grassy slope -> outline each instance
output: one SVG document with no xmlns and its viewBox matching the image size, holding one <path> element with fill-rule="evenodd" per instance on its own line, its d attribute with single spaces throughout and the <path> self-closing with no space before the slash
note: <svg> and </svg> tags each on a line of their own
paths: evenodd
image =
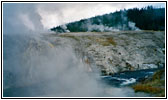
<svg viewBox="0 0 168 100">
<path fill-rule="evenodd" d="M 165 95 L 165 85 L 164 72 L 165 70 L 163 69 L 161 70 L 160 70 L 154 73 L 154 74 L 149 80 L 149 78 L 141 82 L 134 85 L 133 88 L 135 91 L 136 92 L 140 92 L 138 91 L 150 93 L 155 95 L 154 96 L 160 97 L 164 97 Z"/>
</svg>

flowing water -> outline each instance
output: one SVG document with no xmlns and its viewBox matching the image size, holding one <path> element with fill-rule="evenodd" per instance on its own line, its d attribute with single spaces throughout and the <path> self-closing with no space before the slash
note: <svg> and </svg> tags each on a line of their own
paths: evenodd
<svg viewBox="0 0 168 100">
<path fill-rule="evenodd" d="M 13 35 L 4 35 L 3 38 L 3 96 L 6 97 L 49 97 L 47 96 L 56 97 L 88 97 L 107 97 L 105 96 L 112 97 L 147 97 L 152 95 L 140 92 L 135 93 L 134 90 L 129 87 L 130 84 L 133 84 L 142 79 L 153 74 L 156 69 L 145 70 L 130 72 L 125 72 L 113 75 L 114 76 L 100 76 L 99 71 L 92 73 L 87 72 L 86 66 L 81 59 L 75 56 L 75 53 L 71 45 L 67 44 L 54 46 L 42 36 L 38 36 L 34 35 L 30 36 L 22 35 Z"/>
</svg>

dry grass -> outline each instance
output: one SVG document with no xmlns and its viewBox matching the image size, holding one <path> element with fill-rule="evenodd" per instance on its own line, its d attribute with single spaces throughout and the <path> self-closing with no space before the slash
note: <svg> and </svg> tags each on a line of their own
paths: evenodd
<svg viewBox="0 0 168 100">
<path fill-rule="evenodd" d="M 158 93 L 160 93 L 165 90 L 163 89 L 165 88 L 155 87 L 151 85 L 142 84 L 138 84 L 134 86 L 133 87 L 135 91 L 136 92 L 140 91 L 145 92 L 157 94 Z"/>
<path fill-rule="evenodd" d="M 65 35 L 60 35 L 60 37 L 64 37 L 71 38 L 77 41 L 80 41 L 80 39 L 87 39 L 91 41 L 89 43 L 88 41 L 88 46 L 89 46 L 93 43 L 97 43 L 103 46 L 110 46 L 111 45 L 116 46 L 117 44 L 112 37 L 109 37 L 105 38 L 107 37 L 102 37 L 88 36 L 80 36 L 82 37 L 67 34 L 63 34 Z"/>
<path fill-rule="evenodd" d="M 152 79 L 148 80 L 146 80 L 133 86 L 133 89 L 136 91 L 134 92 L 142 91 L 140 92 L 145 92 L 154 94 L 158 97 L 164 97 L 165 95 L 165 80 L 161 79 L 161 77 L 164 73 L 164 70 L 159 70 L 161 71 L 157 71 L 153 76 Z"/>
<path fill-rule="evenodd" d="M 116 46 L 117 45 L 113 38 L 107 38 L 107 42 L 108 42 L 113 45 Z"/>
<path fill-rule="evenodd" d="M 71 38 L 77 41 L 82 41 L 79 39 L 87 39 L 91 41 L 89 42 L 88 40 L 88 44 L 87 47 L 88 47 L 93 43 L 97 43 L 103 46 L 110 46 L 111 45 L 116 46 L 117 44 L 112 37 L 102 37 L 88 36 L 79 36 L 81 37 L 72 35 L 66 34 L 62 35 L 60 35 L 60 37 L 64 37 Z"/>
<path fill-rule="evenodd" d="M 64 37 L 71 38 L 77 41 L 79 41 L 79 38 L 76 36 L 71 35 L 67 34 L 63 34 L 65 35 L 60 35 L 60 37 Z"/>
<path fill-rule="evenodd" d="M 111 45 L 116 46 L 117 44 L 112 37 L 106 37 L 108 38 L 104 37 L 100 37 L 96 36 L 98 37 L 92 36 L 84 36 L 83 38 L 89 39 L 91 43 L 92 41 L 94 44 L 94 42 L 104 46 L 110 46 Z"/>
<path fill-rule="evenodd" d="M 111 45 L 116 46 L 116 42 L 111 38 L 96 38 L 96 42 L 104 46 L 110 46 Z"/>
</svg>

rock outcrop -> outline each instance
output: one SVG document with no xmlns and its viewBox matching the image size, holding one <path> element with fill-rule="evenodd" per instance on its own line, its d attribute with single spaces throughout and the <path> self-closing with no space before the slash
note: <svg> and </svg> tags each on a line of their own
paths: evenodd
<svg viewBox="0 0 168 100">
<path fill-rule="evenodd" d="M 72 45 L 75 51 L 77 56 L 83 58 L 83 60 L 89 67 L 89 71 L 92 71 L 95 67 L 95 65 L 99 68 L 104 75 L 108 75 L 120 72 L 127 71 L 131 71 L 143 69 L 148 69 L 153 68 L 164 67 L 165 59 L 165 32 L 161 31 L 118 31 L 114 32 L 90 32 L 66 33 L 55 35 L 54 34 L 50 35 L 53 39 L 53 41 L 50 40 L 51 43 L 56 45 L 60 43 L 68 44 Z"/>
</svg>

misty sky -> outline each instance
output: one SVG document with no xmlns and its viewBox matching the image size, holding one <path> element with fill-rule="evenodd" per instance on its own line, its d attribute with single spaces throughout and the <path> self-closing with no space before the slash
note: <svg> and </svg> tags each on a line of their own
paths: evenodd
<svg viewBox="0 0 168 100">
<path fill-rule="evenodd" d="M 136 7 L 140 8 L 145 7 L 149 5 L 151 5 L 155 7 L 165 7 L 165 4 L 163 3 L 140 3 L 142 2 L 136 3 L 116 3 L 112 2 L 114 3 L 3 3 L 3 29 L 4 33 L 16 32 L 25 31 L 32 31 L 41 32 L 45 30 L 47 30 L 55 26 L 61 25 L 69 22 L 78 21 L 78 20 L 104 14 L 116 11 L 116 10 L 127 9 Z M 8 30 L 10 29 L 11 31 Z"/>
</svg>

